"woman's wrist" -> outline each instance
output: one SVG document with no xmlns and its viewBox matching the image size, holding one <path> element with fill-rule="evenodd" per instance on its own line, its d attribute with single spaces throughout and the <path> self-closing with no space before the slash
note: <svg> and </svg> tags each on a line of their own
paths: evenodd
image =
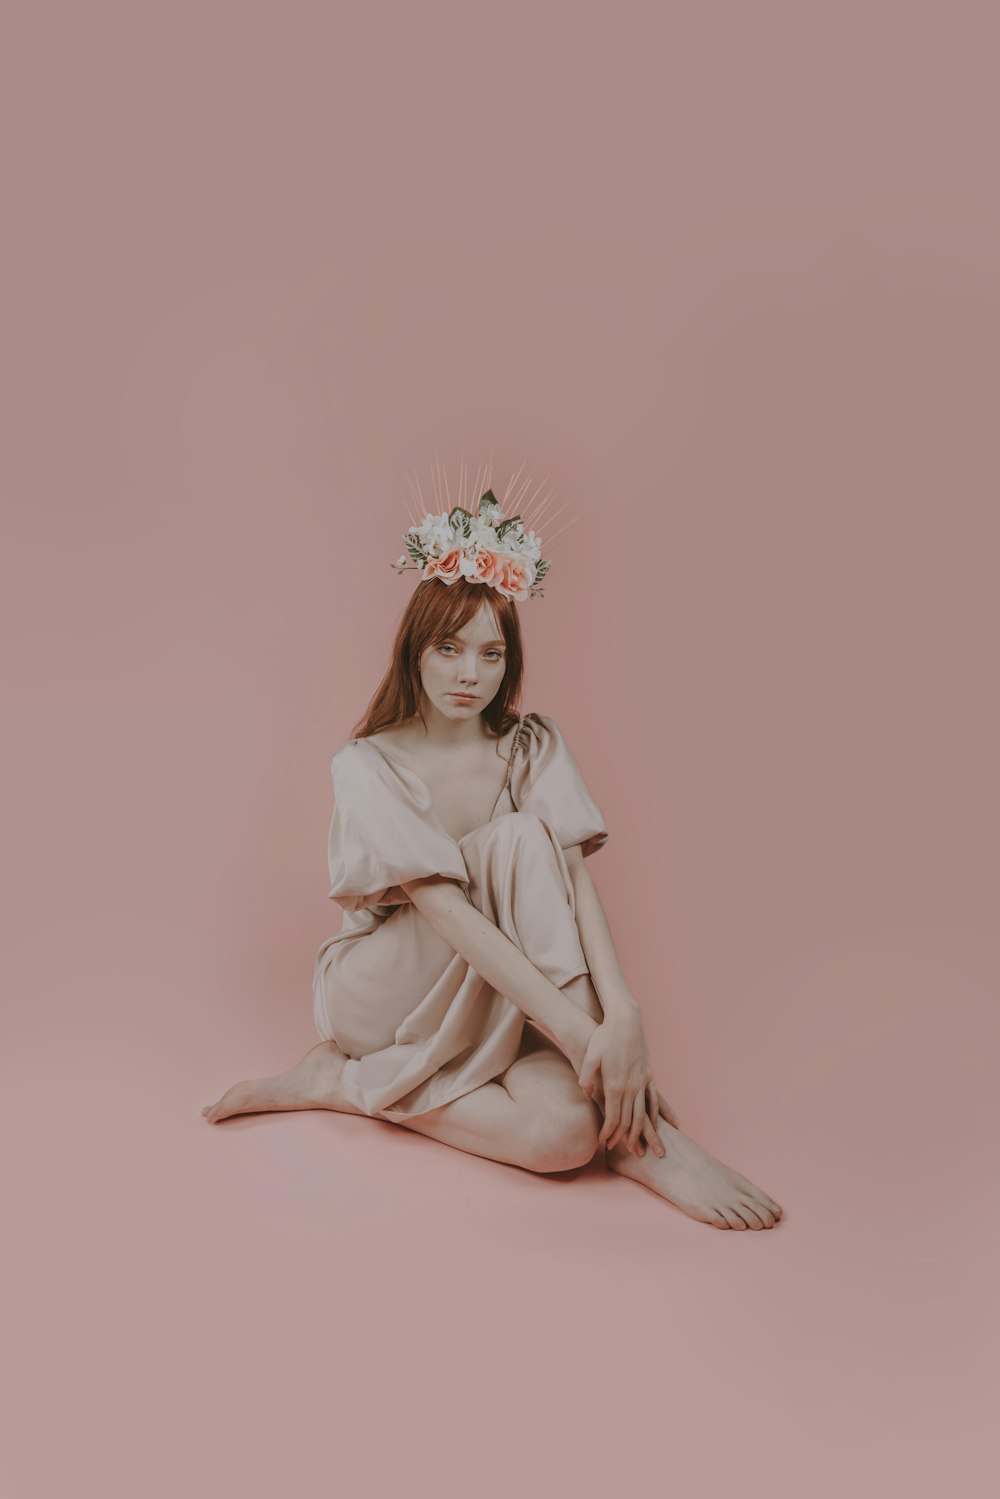
<svg viewBox="0 0 1000 1499">
<path fill-rule="evenodd" d="M 574 1038 L 574 1053 L 569 1057 L 579 1075 L 581 1067 L 592 1037 L 598 1026 L 598 1022 L 580 1010 L 579 1015 L 579 1021 Z"/>
<path fill-rule="evenodd" d="M 532 1020 L 535 1027 L 566 1056 L 578 1075 L 592 1035 L 599 1025 L 572 1001 L 567 1000 L 565 1010 L 549 1025 L 539 1017 Z"/>
<path fill-rule="evenodd" d="M 632 1022 L 642 1022 L 638 1004 L 629 991 L 620 990 L 598 995 L 599 996 L 606 1023 L 621 1019 Z"/>
</svg>

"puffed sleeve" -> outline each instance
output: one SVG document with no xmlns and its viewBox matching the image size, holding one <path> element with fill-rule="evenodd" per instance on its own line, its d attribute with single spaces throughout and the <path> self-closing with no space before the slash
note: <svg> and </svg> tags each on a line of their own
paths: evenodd
<svg viewBox="0 0 1000 1499">
<path fill-rule="evenodd" d="M 518 810 L 531 812 L 549 822 L 563 850 L 580 843 L 584 858 L 602 847 L 609 837 L 604 819 L 555 720 L 545 715 L 529 713 L 522 718 L 521 738 L 511 777 L 512 796 Z"/>
<path fill-rule="evenodd" d="M 409 896 L 400 888 L 401 882 L 438 873 L 460 882 L 468 894 L 468 872 L 461 850 L 436 822 L 426 789 L 417 778 L 390 764 L 380 752 L 362 738 L 345 741 L 332 756 L 331 772 L 335 805 L 328 836 L 329 896 L 348 912 L 379 905 L 397 905 L 409 902 Z"/>
</svg>

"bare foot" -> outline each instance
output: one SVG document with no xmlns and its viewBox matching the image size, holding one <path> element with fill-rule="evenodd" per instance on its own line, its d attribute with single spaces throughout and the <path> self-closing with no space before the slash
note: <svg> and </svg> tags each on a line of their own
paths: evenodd
<svg viewBox="0 0 1000 1499">
<path fill-rule="evenodd" d="M 638 1182 L 665 1198 L 691 1216 L 717 1227 L 738 1230 L 772 1228 L 783 1213 L 781 1206 L 742 1175 L 711 1156 L 694 1141 L 660 1117 L 657 1122 L 658 1133 L 666 1148 L 666 1155 L 660 1158 L 648 1147 L 642 1156 L 634 1156 L 621 1141 L 605 1156 L 609 1169 Z"/>
<path fill-rule="evenodd" d="M 310 1050 L 300 1062 L 280 1075 L 239 1082 L 229 1089 L 216 1103 L 204 1107 L 201 1112 L 208 1121 L 214 1123 L 238 1113 L 325 1108 L 343 1112 L 364 1113 L 350 1098 L 343 1081 L 343 1072 L 348 1059 L 332 1041 L 322 1041 Z"/>
</svg>

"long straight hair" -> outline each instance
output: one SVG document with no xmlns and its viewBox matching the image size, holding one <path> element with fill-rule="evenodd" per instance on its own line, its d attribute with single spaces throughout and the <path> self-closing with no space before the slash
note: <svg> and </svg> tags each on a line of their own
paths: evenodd
<svg viewBox="0 0 1000 1499">
<path fill-rule="evenodd" d="M 352 732 L 352 737 L 362 738 L 415 716 L 423 717 L 420 708 L 420 660 L 427 646 L 440 646 L 465 626 L 486 602 L 492 609 L 498 631 L 506 646 L 506 670 L 499 689 L 480 716 L 499 738 L 515 723 L 523 678 L 523 642 L 516 602 L 485 583 L 475 583 L 462 576 L 449 585 L 434 577 L 419 580 L 396 630 L 389 666 L 365 713 Z"/>
</svg>

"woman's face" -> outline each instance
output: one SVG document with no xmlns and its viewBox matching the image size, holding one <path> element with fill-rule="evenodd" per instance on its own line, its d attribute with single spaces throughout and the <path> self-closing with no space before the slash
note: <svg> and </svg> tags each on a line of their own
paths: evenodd
<svg viewBox="0 0 1000 1499">
<path fill-rule="evenodd" d="M 447 717 L 456 720 L 472 717 L 482 712 L 500 689 L 506 669 L 506 648 L 491 607 L 484 601 L 478 613 L 457 633 L 436 645 L 427 647 L 420 658 L 420 674 L 423 691 L 434 707 Z M 471 700 L 461 700 L 455 693 L 471 694 Z"/>
</svg>

